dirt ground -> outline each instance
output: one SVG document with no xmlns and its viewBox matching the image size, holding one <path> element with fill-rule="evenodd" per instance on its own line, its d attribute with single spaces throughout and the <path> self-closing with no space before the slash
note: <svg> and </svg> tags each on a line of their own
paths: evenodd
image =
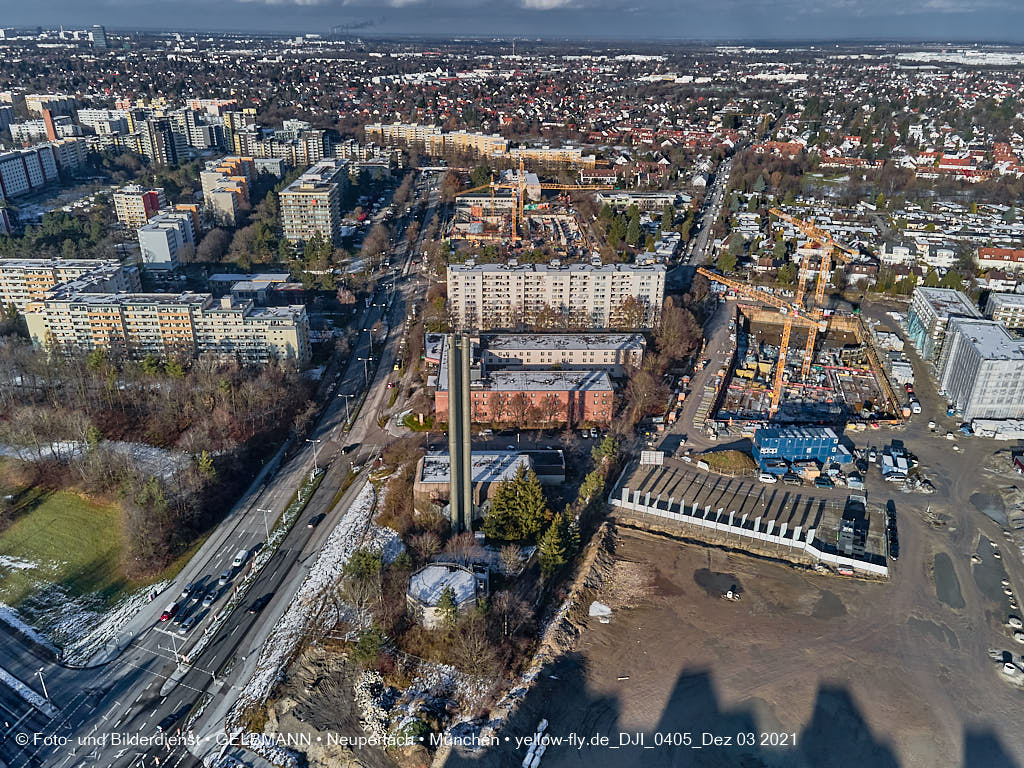
<svg viewBox="0 0 1024 768">
<path fill-rule="evenodd" d="M 512 740 L 489 750 L 453 755 L 447 766 L 519 766 L 526 748 L 516 748 L 515 737 L 530 734 L 542 717 L 550 721 L 549 733 L 564 742 L 549 746 L 541 764 L 546 768 L 569 766 L 870 766 L 999 768 L 1019 765 L 1024 751 L 1024 693 L 999 679 L 997 665 L 986 655 L 989 647 L 1009 648 L 1000 591 L 978 588 L 992 578 L 972 573 L 971 561 L 953 554 L 954 578 L 964 600 L 939 599 L 933 577 L 935 554 L 922 552 L 889 583 L 870 583 L 818 575 L 782 565 L 620 528 L 615 555 L 640 590 L 619 590 L 614 578 L 601 596 L 614 610 L 609 625 L 590 620 L 575 652 L 553 664 L 500 735 Z M 584 740 L 607 736 L 607 745 L 565 743 L 572 733 Z M 734 603 L 721 596 L 731 586 L 742 594 Z M 683 740 L 687 732 L 692 746 L 664 744 Z M 707 744 L 715 736 L 732 743 Z M 617 749 L 621 737 L 633 743 Z"/>
</svg>

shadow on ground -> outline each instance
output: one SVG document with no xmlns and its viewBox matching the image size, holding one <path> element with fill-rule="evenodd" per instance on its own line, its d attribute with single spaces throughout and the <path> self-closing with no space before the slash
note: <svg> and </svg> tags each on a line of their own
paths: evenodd
<svg viewBox="0 0 1024 768">
<path fill-rule="evenodd" d="M 903 764 L 886 742 L 873 734 L 850 694 L 842 687 L 826 684 L 819 689 L 810 720 L 801 732 L 788 735 L 789 743 L 775 746 L 760 741 L 771 736 L 759 731 L 757 714 L 751 709 L 724 710 L 718 702 L 710 672 L 704 668 L 685 671 L 677 680 L 655 729 L 640 733 L 621 725 L 618 701 L 612 696 L 594 696 L 587 690 L 582 656 L 571 653 L 548 666 L 511 720 L 498 733 L 500 744 L 474 753 L 454 752 L 445 764 L 447 768 L 484 768 L 521 765 L 527 748 L 517 746 L 514 738 L 532 735 L 541 718 L 547 718 L 552 742 L 540 762 L 543 768 L 582 766 L 608 768 L 774 768 L 779 765 L 796 768 L 902 768 Z M 986 730 L 967 730 L 964 736 L 964 751 L 958 764 L 962 768 L 1021 768 L 1007 753 L 996 735 Z M 679 735 L 689 733 L 692 747 L 678 745 Z M 607 747 L 589 742 L 595 735 L 609 738 Z M 565 743 L 570 734 L 576 734 L 584 743 Z M 756 664 L 752 668 L 752 683 L 756 678 Z M 721 741 L 708 743 L 715 736 Z"/>
</svg>

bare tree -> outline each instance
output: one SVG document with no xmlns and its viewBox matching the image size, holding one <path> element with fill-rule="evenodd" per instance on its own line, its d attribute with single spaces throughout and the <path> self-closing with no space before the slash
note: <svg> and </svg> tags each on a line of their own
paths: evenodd
<svg viewBox="0 0 1024 768">
<path fill-rule="evenodd" d="M 520 548 L 517 544 L 509 543 L 502 546 L 500 552 L 500 558 L 505 574 L 511 576 L 517 575 L 520 571 L 523 565 L 522 553 Z"/>
</svg>

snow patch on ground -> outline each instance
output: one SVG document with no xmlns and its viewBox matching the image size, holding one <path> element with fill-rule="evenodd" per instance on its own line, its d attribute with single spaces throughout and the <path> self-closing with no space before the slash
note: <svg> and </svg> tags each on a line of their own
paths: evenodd
<svg viewBox="0 0 1024 768">
<path fill-rule="evenodd" d="M 0 555 L 0 569 L 15 570 L 34 570 L 40 568 L 40 564 L 32 561 L 7 555 Z"/>
<path fill-rule="evenodd" d="M 114 640 L 131 619 L 149 602 L 149 594 L 166 588 L 170 582 L 165 581 L 136 590 L 108 608 L 98 596 L 73 597 L 60 585 L 48 585 L 26 599 L 23 607 L 26 614 L 31 615 L 35 623 L 43 632 L 30 627 L 13 608 L 0 604 L 0 618 L 26 634 L 30 634 L 38 642 L 56 652 L 55 646 L 61 646 L 61 660 L 70 665 L 85 665 L 92 656 Z M 28 633 L 21 626 L 28 627 Z"/>
<path fill-rule="evenodd" d="M 45 699 L 19 680 L 2 668 L 0 668 L 0 682 L 12 688 L 18 695 L 37 709 L 53 717 L 57 714 L 57 710 Z"/>
<path fill-rule="evenodd" d="M 142 443 L 119 441 L 104 441 L 101 446 L 118 454 L 132 458 L 143 471 L 165 477 L 171 477 L 191 461 L 190 457 L 184 452 L 168 450 Z M 33 448 L 0 444 L 0 456 L 17 459 L 28 462 L 53 459 L 66 461 L 88 451 L 89 444 L 79 441 L 60 441 L 41 447 L 38 452 Z"/>
<path fill-rule="evenodd" d="M 243 712 L 254 706 L 262 706 L 279 680 L 309 627 L 319 619 L 332 587 L 340 578 L 345 564 L 356 550 L 364 545 L 375 502 L 375 492 L 370 482 L 366 484 L 328 537 L 309 573 L 290 604 L 267 638 L 253 674 L 242 690 L 226 719 L 231 728 Z M 261 755 L 269 760 L 269 755 Z"/>
<path fill-rule="evenodd" d="M 27 623 L 23 621 L 15 609 L 3 603 L 0 603 L 0 621 L 6 624 L 23 635 L 28 637 L 38 644 L 48 649 L 57 655 L 59 652 L 55 645 L 47 638 Z"/>
</svg>

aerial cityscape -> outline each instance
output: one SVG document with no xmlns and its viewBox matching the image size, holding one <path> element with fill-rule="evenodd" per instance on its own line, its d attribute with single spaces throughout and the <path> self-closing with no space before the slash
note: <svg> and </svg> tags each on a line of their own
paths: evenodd
<svg viewBox="0 0 1024 768">
<path fill-rule="evenodd" d="M 1024 12 L 1006 2 L 860 1 L 765 6 L 734 0 L 701 17 L 688 2 L 473 1 L 180 3 L 180 17 L 151 2 L 3 7 L 0 28 L 0 759 L 2 768 L 566 768 L 573 766 L 1024 768 L 1024 270 L 1024 44 L 1014 43 Z"/>
</svg>

